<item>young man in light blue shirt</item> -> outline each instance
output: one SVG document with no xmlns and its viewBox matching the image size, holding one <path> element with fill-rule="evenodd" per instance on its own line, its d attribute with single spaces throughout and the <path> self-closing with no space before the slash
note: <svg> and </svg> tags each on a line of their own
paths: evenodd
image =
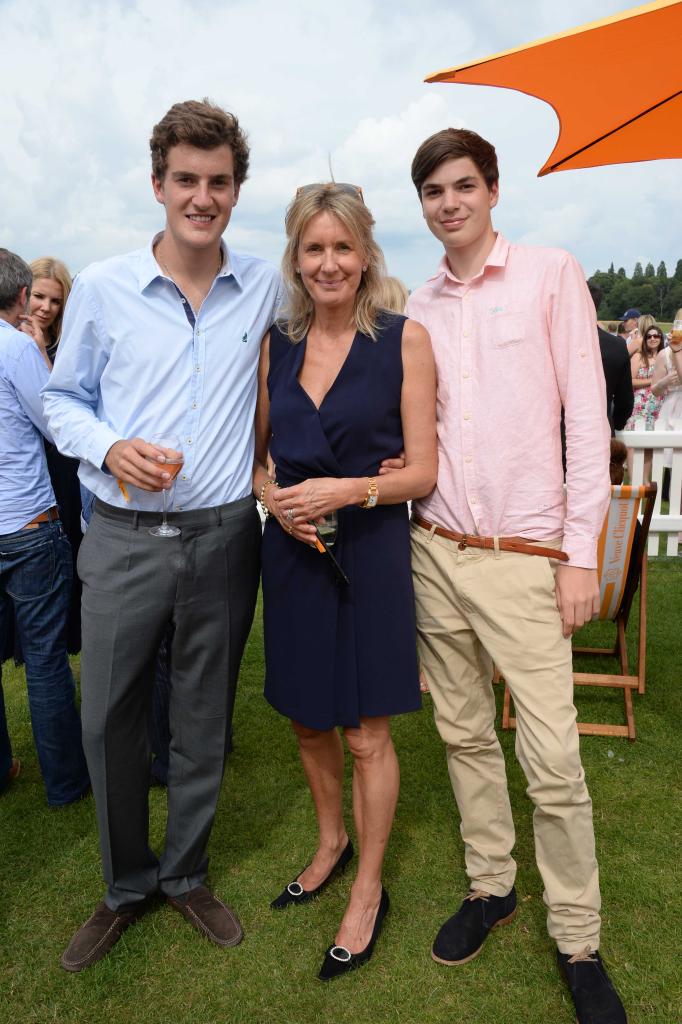
<svg viewBox="0 0 682 1024">
<path fill-rule="evenodd" d="M 17 330 L 24 313 L 32 277 L 30 269 L 17 255 L 0 248 L 0 650 L 5 654 L 6 640 L 13 615 L 24 662 L 33 733 L 49 805 L 60 806 L 76 801 L 88 790 L 89 782 L 81 740 L 81 726 L 75 703 L 75 688 L 67 654 L 66 631 L 71 589 L 72 563 L 68 540 L 62 528 L 47 467 L 43 437 L 50 439 L 39 393 L 50 374 L 33 338 Z M 0 667 L 0 792 L 17 769 L 12 754 L 6 722 Z"/>
<path fill-rule="evenodd" d="M 228 250 L 222 239 L 248 169 L 248 145 L 235 117 L 206 101 L 175 104 L 154 129 L 151 139 L 153 191 L 166 213 L 166 227 L 144 249 L 91 266 L 78 276 L 66 309 L 59 353 L 43 402 L 60 451 L 81 459 L 81 480 L 96 496 L 94 512 L 80 552 L 79 568 L 83 583 L 82 711 L 85 747 L 97 806 L 106 895 L 91 918 L 77 931 L 61 960 L 66 970 L 80 971 L 105 955 L 158 890 L 202 933 L 220 946 L 235 946 L 243 936 L 237 916 L 205 887 L 208 840 L 219 794 L 240 660 L 253 616 L 259 575 L 260 524 L 251 491 L 258 344 L 273 320 L 278 302 L 279 274 L 269 263 Z M 174 627 L 171 655 L 170 744 L 167 840 L 159 860 L 148 846 L 149 720 L 155 654 L 170 622 Z M 161 521 L 162 491 L 172 487 L 162 450 L 148 442 L 160 433 L 177 436 L 184 455 L 169 521 L 180 529 L 179 536 L 159 537 L 148 532 Z"/>
</svg>

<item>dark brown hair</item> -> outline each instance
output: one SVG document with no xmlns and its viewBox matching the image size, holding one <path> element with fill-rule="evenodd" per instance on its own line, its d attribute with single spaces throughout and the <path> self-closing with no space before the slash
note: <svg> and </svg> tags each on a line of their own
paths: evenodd
<svg viewBox="0 0 682 1024">
<path fill-rule="evenodd" d="M 495 148 L 475 132 L 464 129 L 447 128 L 436 133 L 423 142 L 418 149 L 411 166 L 411 174 L 413 182 L 420 198 L 422 187 L 425 181 L 441 163 L 447 160 L 468 157 L 472 160 L 483 177 L 489 190 L 499 181 L 499 173 Z"/>
<path fill-rule="evenodd" d="M 240 127 L 236 116 L 205 99 L 201 101 L 191 100 L 174 104 L 158 124 L 154 126 L 150 140 L 153 175 L 162 182 L 167 169 L 168 154 L 171 148 L 183 143 L 202 149 L 209 150 L 225 144 L 231 148 L 233 156 L 235 185 L 240 186 L 247 177 L 249 161 L 249 149 L 246 135 Z"/>
<path fill-rule="evenodd" d="M 643 334 L 642 341 L 642 346 L 640 354 L 640 361 L 649 369 L 652 361 L 664 347 L 664 334 L 662 329 L 658 324 L 654 322 L 647 328 Z M 660 335 L 658 342 L 658 346 L 654 354 L 650 355 L 647 349 L 646 341 L 649 333 L 654 330 Z"/>
</svg>

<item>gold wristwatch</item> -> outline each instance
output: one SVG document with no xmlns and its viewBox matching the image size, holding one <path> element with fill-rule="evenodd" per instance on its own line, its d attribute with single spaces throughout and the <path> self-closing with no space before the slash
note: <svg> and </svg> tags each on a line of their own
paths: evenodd
<svg viewBox="0 0 682 1024">
<path fill-rule="evenodd" d="M 378 504 L 379 494 L 375 478 L 369 478 L 369 483 L 367 495 L 359 508 L 368 509 L 374 508 Z"/>
</svg>

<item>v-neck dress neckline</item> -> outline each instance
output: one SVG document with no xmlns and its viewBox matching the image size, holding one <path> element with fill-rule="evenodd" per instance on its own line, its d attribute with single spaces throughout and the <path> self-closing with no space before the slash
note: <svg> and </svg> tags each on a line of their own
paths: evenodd
<svg viewBox="0 0 682 1024">
<path fill-rule="evenodd" d="M 330 386 L 325 393 L 318 406 L 300 381 L 300 374 L 302 370 L 308 343 L 308 338 L 307 334 L 299 343 L 299 348 L 301 352 L 296 373 L 296 380 L 300 389 L 317 412 L 320 413 L 324 404 L 328 397 L 337 385 L 351 359 L 354 350 L 359 336 L 359 332 L 356 328 L 356 330 L 347 353 L 335 377 Z"/>
</svg>

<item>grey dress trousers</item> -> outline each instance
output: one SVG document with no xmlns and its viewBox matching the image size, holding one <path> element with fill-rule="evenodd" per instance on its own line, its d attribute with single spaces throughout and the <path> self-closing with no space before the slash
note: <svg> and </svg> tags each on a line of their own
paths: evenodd
<svg viewBox="0 0 682 1024">
<path fill-rule="evenodd" d="M 204 882 L 208 862 L 206 849 L 220 790 L 240 662 L 253 617 L 258 589 L 261 527 L 252 496 L 219 507 L 171 514 L 168 519 L 181 527 L 180 537 L 163 538 L 150 535 L 149 527 L 159 522 L 159 515 L 115 508 L 98 500 L 79 554 L 79 573 L 83 582 L 81 680 L 83 742 L 95 796 L 107 903 L 113 910 L 141 901 L 156 890 L 179 897 Z M 156 652 L 169 622 L 174 624 L 171 658 L 168 817 L 164 851 L 158 859 L 149 846 L 148 795 L 150 771 L 150 717 Z"/>
</svg>

